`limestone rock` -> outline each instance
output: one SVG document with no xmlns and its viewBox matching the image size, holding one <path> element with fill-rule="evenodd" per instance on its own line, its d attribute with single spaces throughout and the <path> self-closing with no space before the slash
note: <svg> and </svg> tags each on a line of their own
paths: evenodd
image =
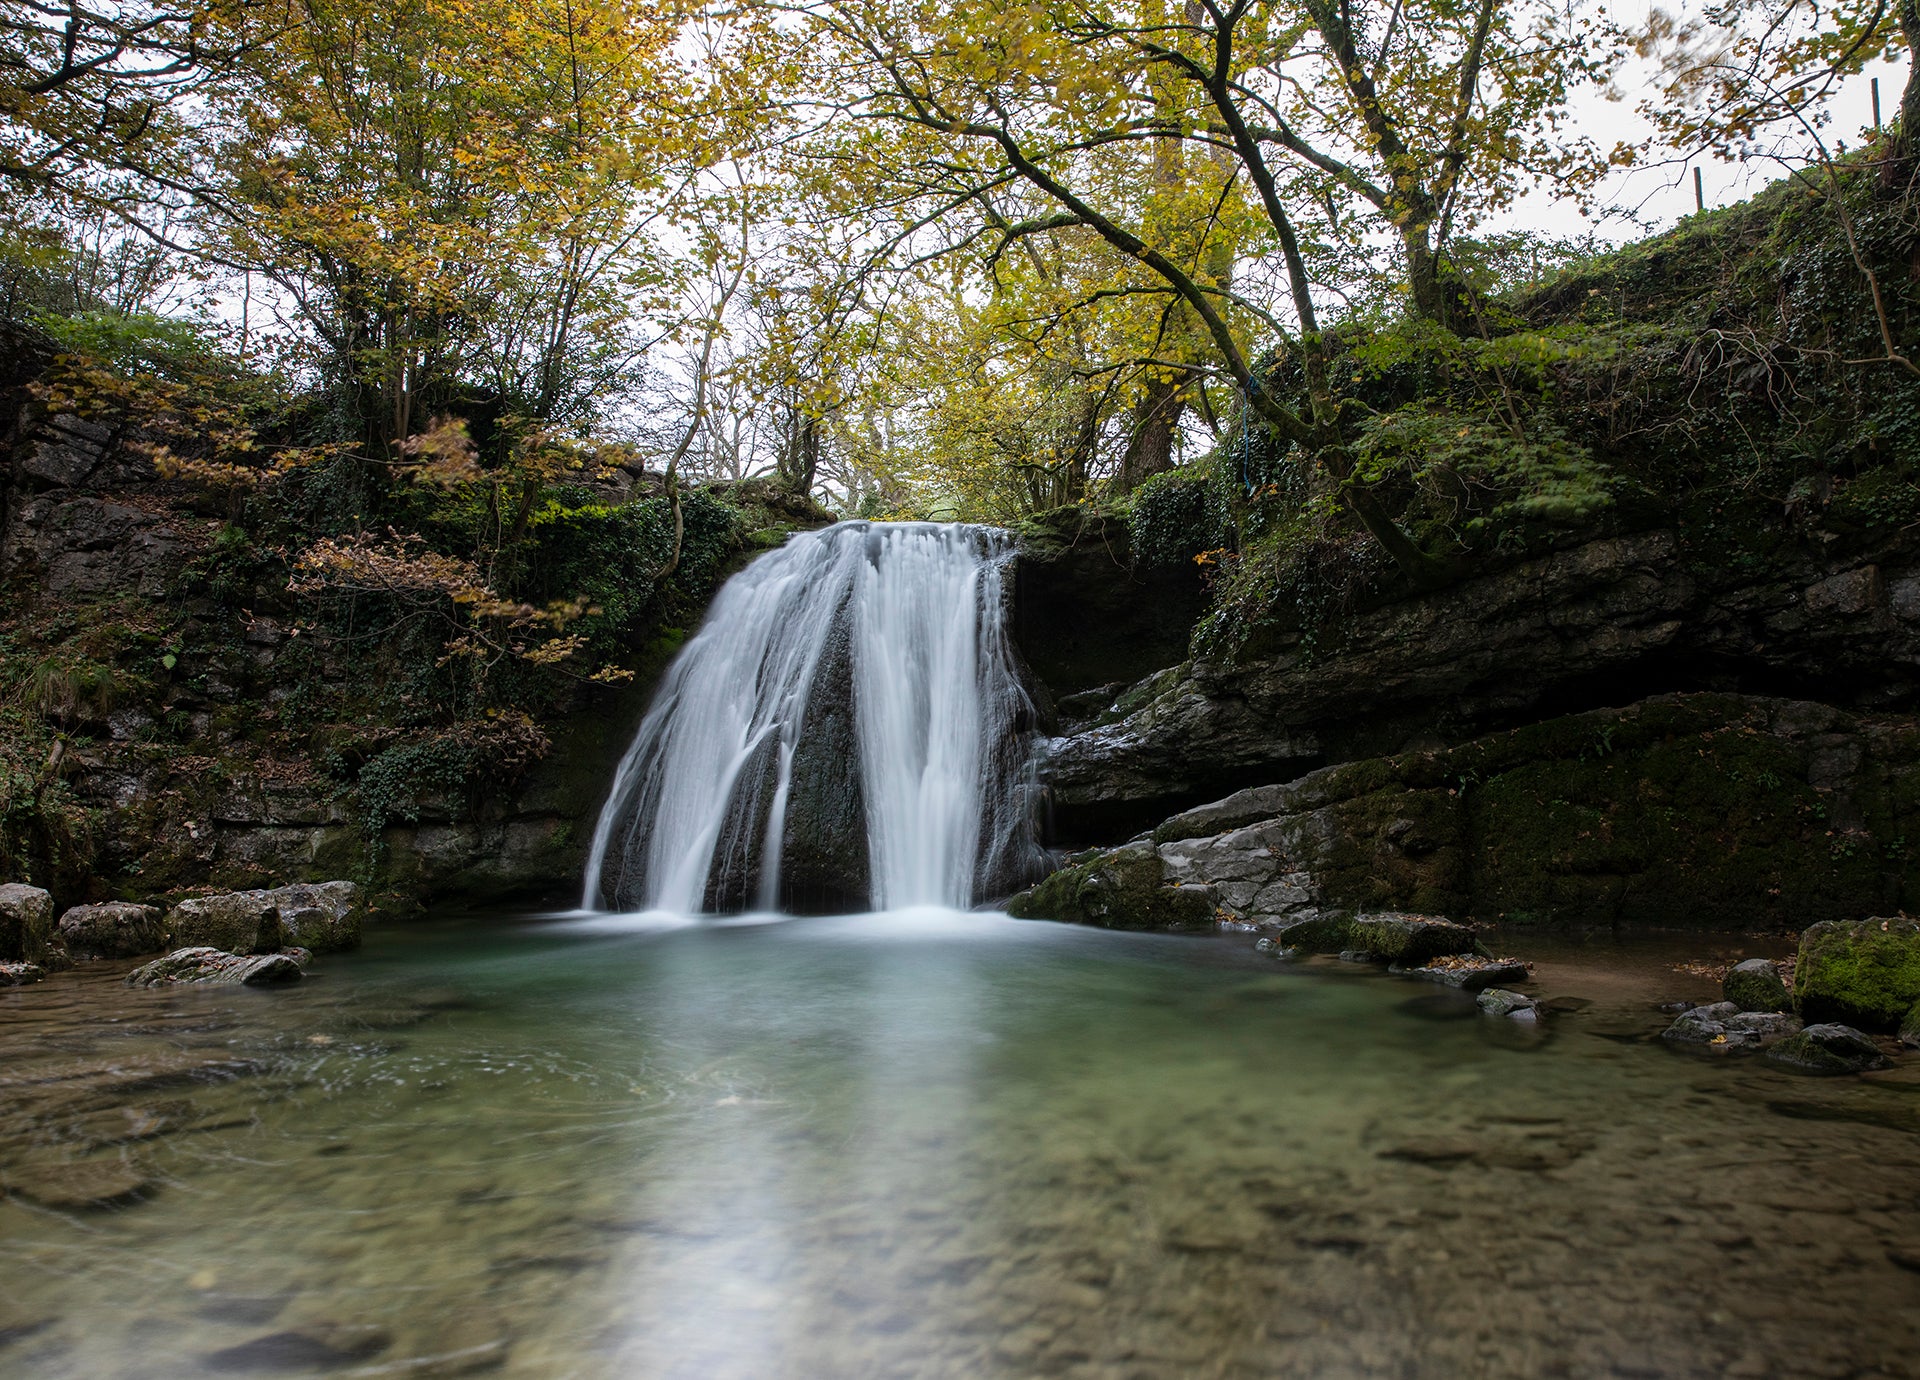
<svg viewBox="0 0 1920 1380">
<path fill-rule="evenodd" d="M 1730 970 L 1723 982 L 1723 997 L 1742 1011 L 1755 1012 L 1784 1012 L 1792 1010 L 1792 998 L 1772 961 L 1762 958 L 1744 960 Z"/>
<path fill-rule="evenodd" d="M 54 929 L 54 910 L 51 896 L 45 890 L 22 884 L 0 884 L 0 960 L 18 960 L 36 964 L 45 960 Z"/>
<path fill-rule="evenodd" d="M 282 946 L 283 936 L 279 907 L 272 892 L 252 891 L 214 895 L 179 902 L 166 917 L 169 942 L 183 948 L 207 948 L 233 954 L 269 953 Z"/>
<path fill-rule="evenodd" d="M 1797 1071 L 1824 1074 L 1847 1074 L 1891 1067 L 1891 1063 L 1872 1039 L 1857 1029 L 1842 1024 L 1822 1023 L 1808 1026 L 1796 1034 L 1779 1042 L 1766 1052 L 1769 1060 Z"/>
<path fill-rule="evenodd" d="M 1359 916 L 1352 922 L 1349 932 L 1350 941 L 1354 948 L 1372 953 L 1381 961 L 1409 966 L 1418 966 L 1440 956 L 1470 953 L 1476 945 L 1472 931 L 1449 920 L 1410 914 L 1386 913 Z"/>
<path fill-rule="evenodd" d="M 167 933 L 160 910 L 154 907 L 129 903 L 110 902 L 69 908 L 59 919 L 58 936 L 70 954 L 81 959 L 109 959 L 130 957 L 163 951 L 167 946 Z"/>
<path fill-rule="evenodd" d="M 1765 1046 L 1795 1033 L 1800 1025 L 1789 1013 L 1741 1012 L 1734 1002 L 1723 1001 L 1693 1008 L 1681 1014 L 1662 1035 L 1662 1039 L 1676 1043 L 1701 1045 L 1723 1050 L 1751 1049 Z"/>
<path fill-rule="evenodd" d="M 1802 935 L 1795 975 L 1794 1002 L 1802 1017 L 1812 1023 L 1838 1022 L 1876 1031 L 1893 1031 L 1920 998 L 1920 922 L 1905 917 L 1823 922 L 1807 929 Z"/>
<path fill-rule="evenodd" d="M 148 987 L 190 983 L 268 985 L 296 981 L 301 977 L 301 966 L 296 959 L 285 954 L 238 955 L 205 946 L 180 949 L 135 970 L 125 981 L 129 987 Z"/>
<path fill-rule="evenodd" d="M 1017 918 L 1049 919 L 1116 929 L 1139 930 L 1210 930 L 1216 923 L 1216 897 L 1212 887 L 1199 885 L 1168 885 L 1161 859 L 1150 844 L 1137 844 L 1087 855 L 1009 900 L 1008 913 Z"/>
<path fill-rule="evenodd" d="M 316 884 L 295 884 L 265 893 L 277 907 L 284 942 L 319 954 L 356 948 L 361 944 L 364 914 L 362 889 L 351 881 L 334 881 Z"/>
</svg>

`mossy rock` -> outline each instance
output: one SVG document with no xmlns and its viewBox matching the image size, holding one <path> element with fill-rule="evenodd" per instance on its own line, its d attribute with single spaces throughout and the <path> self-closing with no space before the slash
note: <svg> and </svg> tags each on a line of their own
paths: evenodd
<svg viewBox="0 0 1920 1380">
<path fill-rule="evenodd" d="M 1723 997 L 1744 1012 L 1784 1012 L 1792 1009 L 1792 998 L 1773 963 L 1765 959 L 1748 959 L 1730 970 L 1723 982 Z"/>
<path fill-rule="evenodd" d="M 1448 920 L 1416 915 L 1387 914 L 1359 916 L 1349 926 L 1349 943 L 1353 949 L 1371 954 L 1376 960 L 1406 966 L 1420 966 L 1437 957 L 1471 952 L 1476 944 L 1472 930 Z"/>
<path fill-rule="evenodd" d="M 1008 902 L 1008 913 L 1017 918 L 1054 920 L 1120 930 L 1171 931 L 1212 929 L 1216 922 L 1213 888 L 1201 886 L 1168 886 L 1160 856 L 1149 845 L 1135 845 L 1093 854 L 1051 876 Z"/>
<path fill-rule="evenodd" d="M 1274 932 L 1273 939 L 1282 947 L 1316 954 L 1340 952 L 1350 946 L 1350 921 L 1343 917 L 1333 916 L 1322 916 L 1297 920 L 1283 926 Z"/>
<path fill-rule="evenodd" d="M 1798 1072 L 1829 1075 L 1841 1075 L 1888 1068 L 1892 1063 L 1866 1035 L 1844 1024 L 1814 1024 L 1773 1044 L 1766 1052 L 1766 1059 Z"/>
<path fill-rule="evenodd" d="M 1920 999 L 1920 923 L 1903 917 L 1821 922 L 1802 934 L 1793 993 L 1796 1008 L 1808 1022 L 1836 1022 L 1882 1032 L 1895 1030 Z"/>
</svg>

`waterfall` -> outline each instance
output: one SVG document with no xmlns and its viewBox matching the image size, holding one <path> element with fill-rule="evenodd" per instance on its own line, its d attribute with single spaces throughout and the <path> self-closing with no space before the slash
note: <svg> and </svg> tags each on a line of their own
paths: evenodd
<svg viewBox="0 0 1920 1380">
<path fill-rule="evenodd" d="M 860 910 L 925 905 L 959 908 L 1026 883 L 1042 860 L 1031 825 L 1033 713 L 1004 627 L 1009 539 L 994 529 L 941 524 L 848 522 L 794 537 L 726 582 L 699 632 L 676 657 L 620 766 L 595 831 L 583 896 L 584 907 L 693 913 L 749 909 Z"/>
</svg>

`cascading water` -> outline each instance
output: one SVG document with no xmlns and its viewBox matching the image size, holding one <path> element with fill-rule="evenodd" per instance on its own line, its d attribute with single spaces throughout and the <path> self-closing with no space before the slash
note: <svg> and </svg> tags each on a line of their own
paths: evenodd
<svg viewBox="0 0 1920 1380">
<path fill-rule="evenodd" d="M 1030 823 L 1032 709 L 1006 635 L 1003 571 L 1011 552 L 1005 535 L 992 529 L 934 524 L 850 522 L 796 536 L 725 584 L 700 631 L 676 658 L 620 767 L 596 828 L 582 905 L 690 913 L 747 909 L 852 910 L 928 905 L 958 908 L 1025 883 L 1043 860 Z"/>
</svg>

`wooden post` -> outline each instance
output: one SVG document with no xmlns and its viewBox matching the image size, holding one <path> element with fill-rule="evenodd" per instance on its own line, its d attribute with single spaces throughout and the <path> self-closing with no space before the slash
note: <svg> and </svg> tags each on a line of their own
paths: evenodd
<svg viewBox="0 0 1920 1380">
<path fill-rule="evenodd" d="M 1871 79 L 1872 124 L 1874 129 L 1878 130 L 1881 126 L 1881 114 L 1879 81 L 1876 77 Z"/>
<path fill-rule="evenodd" d="M 1704 198 L 1702 174 L 1700 168 L 1696 167 L 1693 171 L 1694 188 L 1696 196 L 1696 212 L 1704 212 Z"/>
</svg>

